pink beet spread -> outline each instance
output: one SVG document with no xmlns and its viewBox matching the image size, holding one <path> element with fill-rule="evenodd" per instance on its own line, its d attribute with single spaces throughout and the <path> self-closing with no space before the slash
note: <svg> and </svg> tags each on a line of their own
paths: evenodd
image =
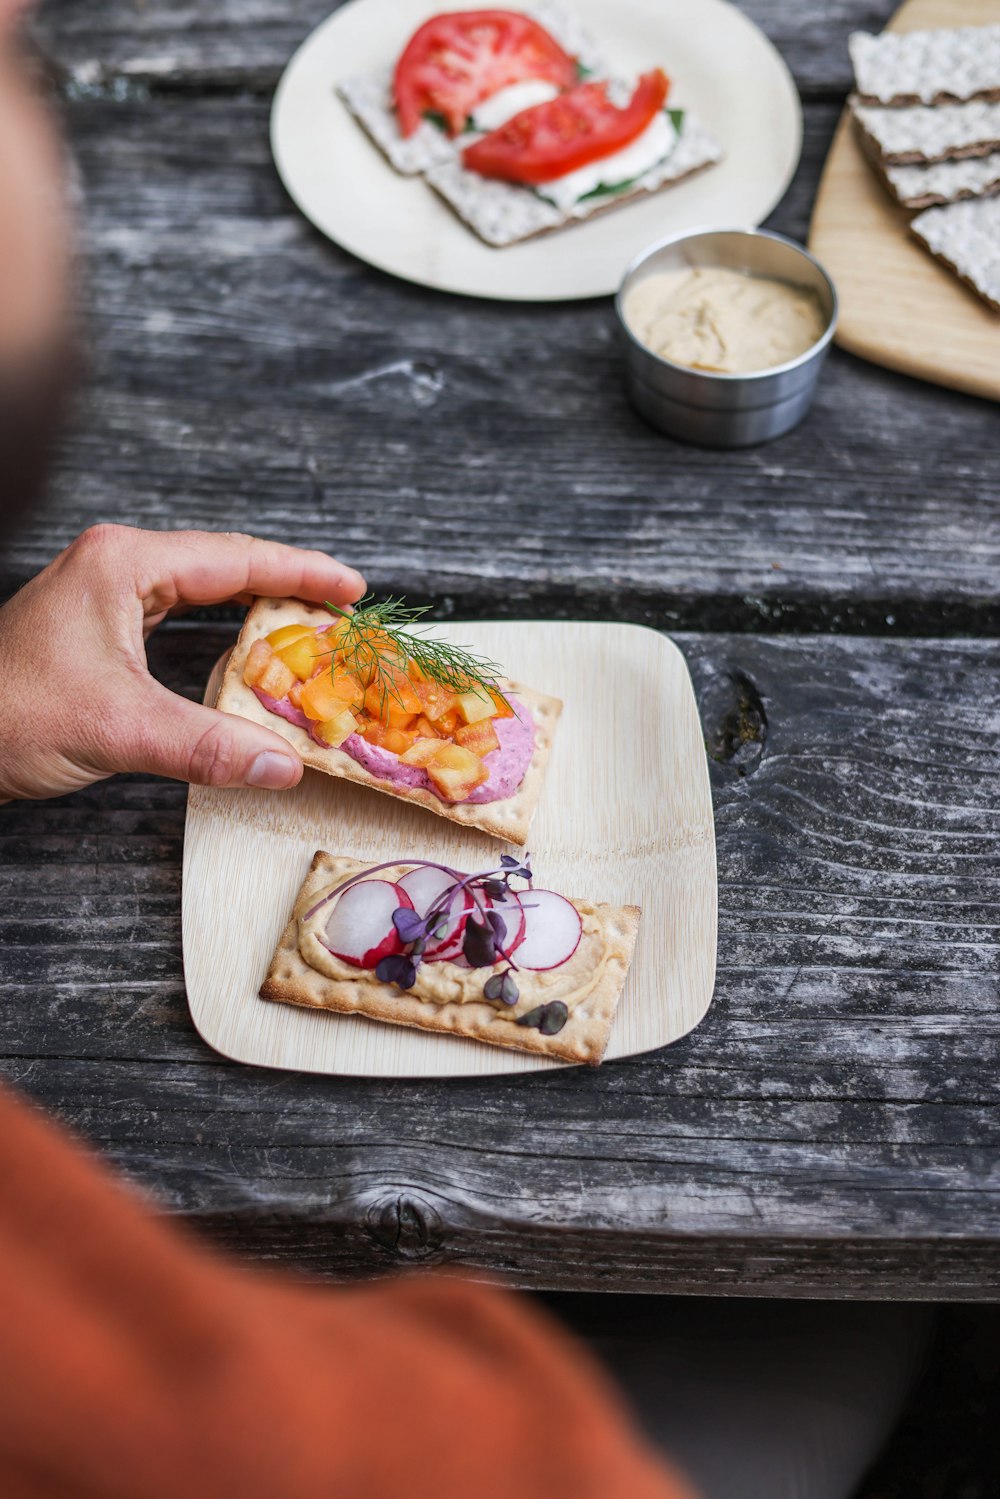
<svg viewBox="0 0 1000 1499">
<path fill-rule="evenodd" d="M 523 779 L 531 759 L 534 747 L 534 726 L 529 711 L 515 700 L 510 700 L 516 716 L 492 720 L 500 747 L 484 757 L 483 762 L 489 773 L 488 779 L 467 797 L 466 802 L 479 804 L 505 799 L 512 795 Z M 371 744 L 359 734 L 352 734 L 338 747 L 374 776 L 399 785 L 423 788 L 442 799 L 425 771 L 418 767 L 404 765 L 393 752 Z M 276 699 L 254 687 L 253 692 L 265 708 L 308 732 L 315 742 L 325 748 L 326 744 L 314 731 L 313 722 L 287 699 Z"/>
</svg>

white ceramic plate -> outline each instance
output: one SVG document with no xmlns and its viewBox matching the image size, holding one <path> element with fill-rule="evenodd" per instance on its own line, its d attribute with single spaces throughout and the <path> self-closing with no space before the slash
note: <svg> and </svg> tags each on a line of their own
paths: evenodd
<svg viewBox="0 0 1000 1499">
<path fill-rule="evenodd" d="M 713 815 L 705 750 L 693 688 L 683 656 L 669 640 L 652 630 L 626 624 L 505 622 L 434 627 L 504 663 L 511 676 L 562 698 L 564 706 L 529 843 L 536 879 L 569 895 L 643 907 L 636 951 L 610 1037 L 608 1060 L 650 1050 L 676 1040 L 699 1023 L 711 1003 L 716 961 L 717 897 Z M 396 1077 L 484 1075 L 545 1070 L 562 1064 L 478 1042 L 260 1000 L 258 990 L 316 848 L 376 862 L 390 858 L 431 857 L 468 870 L 495 863 L 504 845 L 390 796 L 308 769 L 297 789 L 283 793 L 193 787 L 189 793 L 183 864 L 183 947 L 189 1006 L 200 1035 L 216 1050 L 240 1062 L 323 1073 Z M 205 698 L 215 700 L 219 668 Z"/>
<path fill-rule="evenodd" d="M 675 231 L 718 223 L 758 226 L 783 195 L 799 161 L 802 128 L 800 104 L 794 82 L 780 54 L 747 16 L 722 0 L 569 0 L 616 73 L 636 73 L 660 64 L 673 80 L 670 103 L 694 110 L 725 148 L 725 161 L 680 185 L 551 235 L 499 250 L 480 242 L 421 179 L 398 176 L 334 93 L 337 81 L 393 62 L 414 29 L 431 15 L 456 5 L 428 0 L 350 0 L 312 33 L 291 59 L 276 92 L 271 119 L 271 146 L 282 181 L 299 208 L 324 234 L 361 259 L 400 278 L 442 290 L 496 299 L 554 301 L 613 294 L 628 263 L 646 244 Z"/>
</svg>

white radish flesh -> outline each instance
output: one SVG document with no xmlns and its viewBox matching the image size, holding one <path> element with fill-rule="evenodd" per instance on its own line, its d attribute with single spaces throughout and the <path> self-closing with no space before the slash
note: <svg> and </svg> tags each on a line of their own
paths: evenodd
<svg viewBox="0 0 1000 1499">
<path fill-rule="evenodd" d="M 582 935 L 582 922 L 578 912 L 571 902 L 554 892 L 546 890 L 530 889 L 520 892 L 519 898 L 525 916 L 525 931 L 516 951 L 516 967 L 539 971 L 553 969 L 566 962 L 577 949 Z"/>
<path fill-rule="evenodd" d="M 400 879 L 398 883 L 400 888 L 406 891 L 416 912 L 423 918 L 430 911 L 436 899 L 455 884 L 455 877 L 438 868 L 426 866 L 416 866 Z"/>
<path fill-rule="evenodd" d="M 338 898 L 326 923 L 326 944 L 335 956 L 354 966 L 373 969 L 382 958 L 402 952 L 403 945 L 393 923 L 393 913 L 401 907 L 412 909 L 413 903 L 408 893 L 398 885 L 384 880 L 367 880 L 349 887 Z"/>
</svg>

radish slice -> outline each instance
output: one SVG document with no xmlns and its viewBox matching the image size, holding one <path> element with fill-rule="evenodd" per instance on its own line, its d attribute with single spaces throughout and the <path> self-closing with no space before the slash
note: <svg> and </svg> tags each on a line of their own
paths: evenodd
<svg viewBox="0 0 1000 1499">
<path fill-rule="evenodd" d="M 516 967 L 534 970 L 547 970 L 555 968 L 567 961 L 577 949 L 582 935 L 582 920 L 576 908 L 565 898 L 551 891 L 539 889 L 529 889 L 521 892 L 520 897 L 525 919 L 525 932 L 517 948 Z"/>
<path fill-rule="evenodd" d="M 369 880 L 350 886 L 336 901 L 326 924 L 326 944 L 335 956 L 354 966 L 373 969 L 382 958 L 402 952 L 403 947 L 392 920 L 393 914 L 400 907 L 413 909 L 413 903 L 408 893 L 398 885 L 384 880 Z"/>
<path fill-rule="evenodd" d="M 427 961 L 451 961 L 461 953 L 466 923 L 475 908 L 474 900 L 468 891 L 463 891 L 461 897 L 457 897 L 449 917 L 448 925 L 438 940 L 428 947 L 424 956 Z"/>
<path fill-rule="evenodd" d="M 447 889 L 455 885 L 455 878 L 443 870 L 426 866 L 416 866 L 400 879 L 398 883 L 400 888 L 406 891 L 416 912 L 422 917 L 426 916 L 431 909 L 436 899 Z"/>
<path fill-rule="evenodd" d="M 504 896 L 490 898 L 488 905 L 499 911 L 506 923 L 506 934 L 503 942 L 503 946 L 508 956 L 518 949 L 526 933 L 526 918 L 519 894 L 509 890 Z M 531 891 L 526 891 L 522 894 L 531 895 Z"/>
</svg>

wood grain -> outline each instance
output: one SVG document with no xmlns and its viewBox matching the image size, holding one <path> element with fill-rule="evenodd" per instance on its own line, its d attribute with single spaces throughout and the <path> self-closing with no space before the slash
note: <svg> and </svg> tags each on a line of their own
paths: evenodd
<svg viewBox="0 0 1000 1499">
<path fill-rule="evenodd" d="M 91 384 L 62 455 L 52 500 L 0 561 L 0 589 L 15 586 L 93 519 L 240 529 L 337 550 L 364 568 L 374 586 L 437 599 L 445 612 L 614 618 L 675 628 L 996 631 L 995 582 L 1000 566 L 1000 490 L 986 406 L 883 372 L 834 350 L 808 422 L 777 444 L 724 456 L 675 444 L 646 426 L 627 405 L 611 307 L 507 308 L 428 294 L 373 274 L 321 241 L 288 207 L 268 159 L 265 104 L 252 99 L 81 103 L 69 112 L 87 191 Z M 836 111 L 808 110 L 806 153 L 798 182 L 773 225 L 800 237 Z"/>
<path fill-rule="evenodd" d="M 331 0 L 186 0 L 174 5 L 135 4 L 133 0 L 102 0 L 100 5 L 82 7 L 73 0 L 42 0 L 38 30 L 46 46 L 78 92 L 122 90 L 122 83 L 157 89 L 272 89 L 293 50 L 325 16 L 338 7 Z M 883 0 L 804 0 L 792 7 L 783 0 L 749 0 L 741 7 L 767 33 L 783 53 L 807 97 L 815 92 L 844 94 L 851 80 L 844 39 L 850 29 L 881 30 L 889 7 Z"/>
<path fill-rule="evenodd" d="M 650 1056 L 536 1077 L 413 1083 L 256 1073 L 219 1061 L 198 1039 L 187 1016 L 181 967 L 179 874 L 185 788 L 136 778 L 118 779 L 56 804 L 0 808 L 0 1046 L 4 1075 L 79 1130 L 170 1209 L 245 1252 L 345 1275 L 413 1263 L 463 1263 L 536 1285 L 840 1295 L 993 1296 L 1000 1276 L 1000 1040 L 996 844 L 1000 813 L 1000 654 L 994 643 L 726 637 L 685 638 L 712 756 L 721 897 L 719 985 L 711 1013 L 691 1036 Z M 154 649 L 159 676 L 193 697 L 232 632 L 175 624 Z"/>
<path fill-rule="evenodd" d="M 530 838 L 537 883 L 577 899 L 642 907 L 638 944 L 610 1037 L 607 1059 L 653 1050 L 682 1036 L 701 1021 L 710 1003 L 715 969 L 717 906 L 713 823 L 700 722 L 683 656 L 662 636 L 633 626 L 589 623 L 505 623 L 440 629 L 565 704 Z M 460 1039 L 264 1003 L 257 994 L 316 849 L 377 864 L 410 854 L 471 871 L 494 864 L 503 846 L 486 834 L 333 777 L 310 772 L 290 794 L 191 788 L 184 844 L 184 960 L 189 1002 L 198 1032 L 224 1055 L 259 1065 L 293 1067 L 311 1072 L 388 1077 L 495 1075 L 552 1070 L 551 1060 Z"/>
<path fill-rule="evenodd" d="M 935 260 L 908 234 L 912 214 L 895 204 L 866 157 L 847 110 L 837 130 L 820 185 L 810 231 L 809 246 L 823 262 L 837 285 L 841 307 L 836 342 L 849 351 L 907 374 L 1000 401 L 1000 316 Z M 944 26 L 983 25 L 998 18 L 996 0 L 908 0 L 889 22 L 889 30 L 908 31 Z"/>
</svg>

